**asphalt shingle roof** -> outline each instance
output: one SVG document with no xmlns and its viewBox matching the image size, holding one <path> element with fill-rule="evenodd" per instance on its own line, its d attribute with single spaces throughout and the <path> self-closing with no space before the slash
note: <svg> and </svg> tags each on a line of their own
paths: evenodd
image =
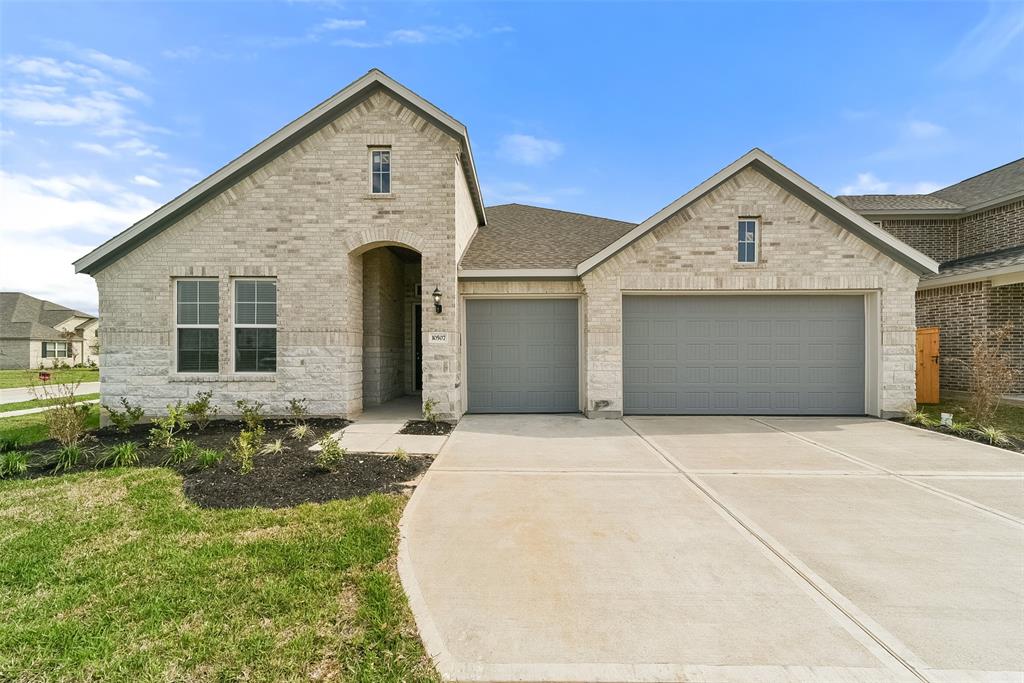
<svg viewBox="0 0 1024 683">
<path fill-rule="evenodd" d="M 40 339 L 57 340 L 61 339 L 60 333 L 52 327 L 72 317 L 94 318 L 94 316 L 19 292 L 0 292 L 0 337 L 20 339 Z"/>
<path fill-rule="evenodd" d="M 460 265 L 466 270 L 499 269 L 558 269 L 573 268 L 634 228 L 636 224 L 570 212 L 517 204 L 506 204 L 487 207 L 487 225 L 480 228 L 467 249 Z"/>
<path fill-rule="evenodd" d="M 1022 158 L 929 194 L 900 195 L 896 194 L 842 195 L 836 198 L 856 211 L 876 211 L 961 210 L 995 201 L 1024 191 L 1024 158 Z"/>
<path fill-rule="evenodd" d="M 922 280 L 926 280 L 943 277 L 983 271 L 1007 266 L 1018 265 L 1024 266 L 1024 245 L 989 253 L 949 261 L 942 264 L 938 273 L 922 275 Z"/>
</svg>

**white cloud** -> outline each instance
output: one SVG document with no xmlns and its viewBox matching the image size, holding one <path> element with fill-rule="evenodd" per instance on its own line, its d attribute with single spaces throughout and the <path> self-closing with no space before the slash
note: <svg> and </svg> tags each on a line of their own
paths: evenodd
<svg viewBox="0 0 1024 683">
<path fill-rule="evenodd" d="M 839 194 L 843 195 L 860 194 L 928 194 L 944 187 L 945 185 L 929 181 L 903 182 L 893 182 L 880 179 L 872 172 L 857 173 L 856 181 L 841 188 Z"/>
<path fill-rule="evenodd" d="M 561 198 L 581 195 L 583 190 L 573 187 L 553 188 L 546 191 L 539 191 L 527 183 L 519 181 L 498 181 L 484 184 L 482 190 L 489 203 L 517 203 L 551 205 L 556 204 Z"/>
<path fill-rule="evenodd" d="M 343 38 L 332 41 L 332 45 L 343 47 L 358 48 L 376 48 L 403 45 L 455 44 L 466 39 L 481 37 L 479 32 L 465 25 L 449 27 L 430 25 L 411 28 L 402 28 L 390 31 L 383 38 L 366 40 Z M 512 27 L 502 26 L 489 31 L 502 33 L 512 31 Z"/>
<path fill-rule="evenodd" d="M 132 180 L 133 183 L 141 186 L 150 187 L 160 187 L 161 183 L 156 180 L 144 175 L 135 175 Z"/>
<path fill-rule="evenodd" d="M 167 154 L 160 151 L 158 147 L 142 140 L 142 139 L 135 137 L 120 142 L 115 145 L 116 149 L 121 150 L 139 157 L 152 157 L 162 159 L 167 158 Z"/>
<path fill-rule="evenodd" d="M 910 120 L 907 125 L 907 131 L 910 136 L 916 139 L 925 139 L 934 138 L 945 133 L 945 128 L 937 124 L 928 121 L 920 120 Z"/>
<path fill-rule="evenodd" d="M 561 155 L 564 149 L 561 143 L 553 140 L 543 139 L 524 134 L 511 134 L 503 137 L 499 144 L 497 152 L 499 157 L 510 162 L 534 166 L 541 165 L 553 160 Z"/>
<path fill-rule="evenodd" d="M 320 24 L 317 29 L 321 31 L 348 30 L 366 27 L 367 21 L 360 19 L 328 19 Z"/>
<path fill-rule="evenodd" d="M 1021 51 L 1017 45 L 1024 34 L 1024 4 L 1011 2 L 1003 3 L 994 2 L 989 4 L 987 15 L 967 33 L 950 55 L 940 66 L 940 71 L 958 78 L 969 78 L 982 74 L 997 64 L 1004 54 L 1015 55 L 1014 63 L 1019 63 Z"/>
</svg>

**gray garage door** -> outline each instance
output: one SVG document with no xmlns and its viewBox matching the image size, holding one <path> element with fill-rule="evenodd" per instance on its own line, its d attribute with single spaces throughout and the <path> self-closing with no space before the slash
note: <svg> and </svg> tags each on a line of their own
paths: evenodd
<svg viewBox="0 0 1024 683">
<path fill-rule="evenodd" d="M 862 296 L 626 296 L 623 300 L 623 358 L 624 411 L 633 414 L 864 414 L 864 302 Z"/>
<path fill-rule="evenodd" d="M 479 413 L 579 412 L 578 308 L 576 299 L 468 299 L 466 305 L 468 411 Z"/>
</svg>

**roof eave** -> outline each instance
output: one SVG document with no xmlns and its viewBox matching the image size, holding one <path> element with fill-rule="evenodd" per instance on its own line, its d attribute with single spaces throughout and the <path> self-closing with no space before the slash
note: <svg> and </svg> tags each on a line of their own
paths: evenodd
<svg viewBox="0 0 1024 683">
<path fill-rule="evenodd" d="M 515 279 L 577 279 L 579 275 L 577 268 L 531 268 L 509 269 L 467 269 L 459 268 L 458 275 L 459 280 L 479 280 L 498 279 L 502 280 Z"/>
<path fill-rule="evenodd" d="M 1018 281 L 1024 282 L 1024 263 L 992 268 L 920 280 L 918 290 L 932 289 L 961 284 L 994 280 L 1001 280 L 1000 284 L 1011 284 Z M 1019 280 L 1013 278 L 1013 276 L 1020 276 Z"/>
<path fill-rule="evenodd" d="M 76 273 L 94 274 L 129 250 L 161 231 L 242 178 L 286 151 L 361 101 L 378 86 L 390 90 L 430 120 L 458 138 L 463 150 L 464 164 L 479 224 L 484 225 L 487 219 L 466 127 L 440 109 L 377 69 L 372 69 L 334 95 L 280 129 L 171 201 L 74 262 Z"/>
</svg>

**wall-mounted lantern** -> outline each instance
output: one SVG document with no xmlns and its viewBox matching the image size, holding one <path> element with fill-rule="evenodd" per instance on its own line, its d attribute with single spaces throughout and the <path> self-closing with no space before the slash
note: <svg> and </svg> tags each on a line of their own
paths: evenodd
<svg viewBox="0 0 1024 683">
<path fill-rule="evenodd" d="M 440 291 L 436 286 L 432 294 L 433 299 L 436 313 L 440 314 L 443 309 L 441 302 L 442 293 Z"/>
</svg>

